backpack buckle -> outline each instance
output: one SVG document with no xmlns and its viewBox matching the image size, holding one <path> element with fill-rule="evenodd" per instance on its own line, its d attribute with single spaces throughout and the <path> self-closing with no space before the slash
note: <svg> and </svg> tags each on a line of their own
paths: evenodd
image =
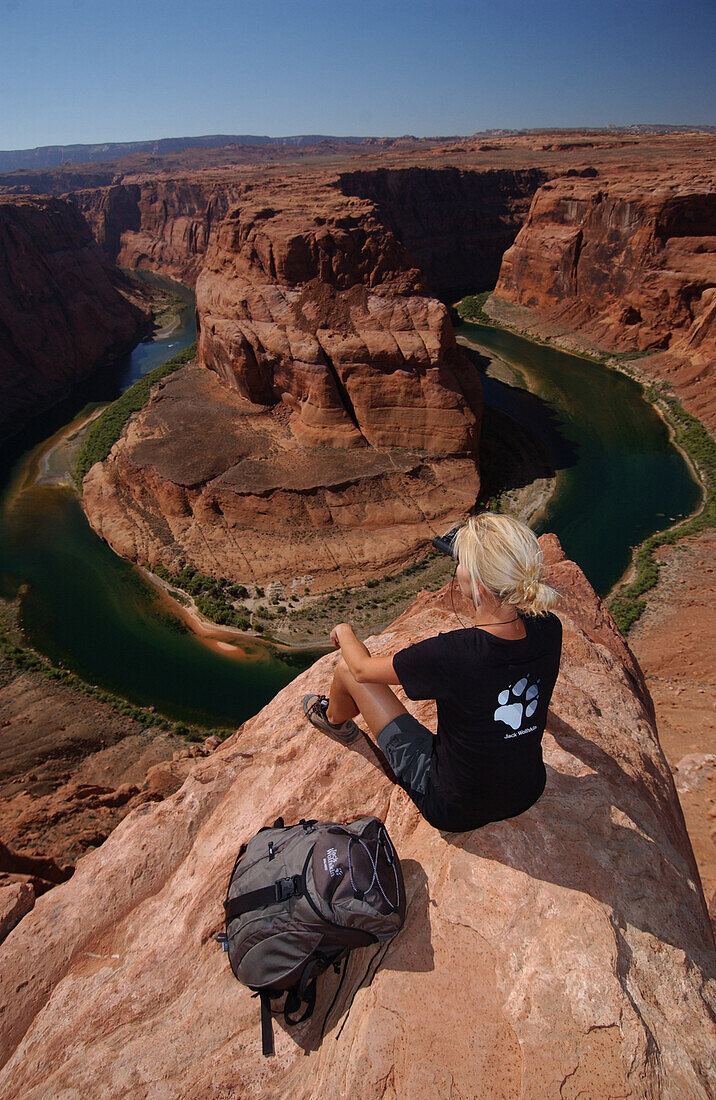
<svg viewBox="0 0 716 1100">
<path fill-rule="evenodd" d="M 297 875 L 280 879 L 275 883 L 276 897 L 277 902 L 285 901 L 301 892 L 302 884 L 301 876 Z"/>
</svg>

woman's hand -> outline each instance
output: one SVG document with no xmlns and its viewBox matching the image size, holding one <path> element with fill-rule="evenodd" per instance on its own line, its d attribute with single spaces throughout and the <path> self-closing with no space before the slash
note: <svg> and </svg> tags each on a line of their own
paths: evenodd
<svg viewBox="0 0 716 1100">
<path fill-rule="evenodd" d="M 332 642 L 335 648 L 342 648 L 343 642 L 347 632 L 351 635 L 355 636 L 352 626 L 349 623 L 343 622 L 336 625 L 332 630 L 330 636 Z"/>
<path fill-rule="evenodd" d="M 350 672 L 358 683 L 389 684 L 399 684 L 400 682 L 393 667 L 392 656 L 372 657 L 364 643 L 357 638 L 352 626 L 348 623 L 344 622 L 336 625 L 331 632 L 331 639 L 335 647 L 342 650 L 342 656 Z"/>
</svg>

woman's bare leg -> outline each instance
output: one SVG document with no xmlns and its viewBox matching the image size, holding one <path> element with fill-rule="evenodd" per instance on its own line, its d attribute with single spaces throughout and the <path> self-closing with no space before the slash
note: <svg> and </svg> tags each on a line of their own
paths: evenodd
<svg viewBox="0 0 716 1100">
<path fill-rule="evenodd" d="M 339 724 L 360 713 L 365 721 L 374 737 L 391 721 L 399 715 L 408 712 L 388 685 L 381 684 L 359 683 L 353 676 L 344 660 L 341 658 L 336 668 L 330 691 L 326 717 L 330 723 Z"/>
</svg>

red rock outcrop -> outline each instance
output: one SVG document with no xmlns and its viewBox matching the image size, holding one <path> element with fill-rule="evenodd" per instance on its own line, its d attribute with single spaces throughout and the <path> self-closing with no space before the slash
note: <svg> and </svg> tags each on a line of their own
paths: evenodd
<svg viewBox="0 0 716 1100">
<path fill-rule="evenodd" d="M 243 187 L 240 181 L 225 180 L 220 185 L 204 179 L 179 178 L 175 179 L 144 179 L 137 182 L 118 183 L 112 186 L 73 191 L 71 198 L 87 221 L 96 239 L 107 255 L 121 267 L 151 269 L 193 286 L 213 231 L 242 193 Z"/>
<path fill-rule="evenodd" d="M 0 944 L 4 941 L 8 934 L 33 907 L 35 899 L 34 889 L 30 883 L 19 882 L 11 885 L 0 887 Z"/>
<path fill-rule="evenodd" d="M 650 592 L 646 611 L 629 633 L 629 642 L 639 662 L 655 705 L 660 741 L 674 775 L 706 897 L 710 900 L 713 924 L 716 929 L 716 723 L 716 667 L 713 656 L 716 651 L 716 623 L 712 612 L 716 601 L 716 532 L 708 529 L 672 546 L 660 547 L 655 554 L 660 565 L 658 584 Z"/>
<path fill-rule="evenodd" d="M 48 680 L 38 672 L 18 669 L 0 657 L 0 889 L 20 877 L 34 884 L 36 895 L 67 879 L 77 858 L 104 841 L 119 821 L 134 807 L 174 792 L 182 783 L 196 756 L 208 753 L 208 746 L 189 744 L 181 737 L 145 727 L 103 703 L 63 684 Z"/>
<path fill-rule="evenodd" d="M 0 872 L 7 874 L 13 874 L 28 875 L 39 879 L 48 884 L 56 884 L 66 881 L 72 874 L 72 866 L 60 866 L 53 857 L 41 857 L 15 852 L 0 840 Z"/>
<path fill-rule="evenodd" d="M 481 402 L 480 387 L 475 373 L 457 345 L 446 310 L 436 299 L 426 298 L 424 282 L 391 232 L 376 219 L 371 204 L 308 188 L 284 202 L 281 194 L 261 196 L 262 204 L 241 204 L 221 226 L 197 284 L 198 345 L 200 361 L 254 405 L 284 403 L 293 435 L 309 443 L 411 448 L 438 455 L 475 454 Z"/>
<path fill-rule="evenodd" d="M 641 359 L 639 366 L 646 375 L 667 380 L 687 407 L 712 428 L 716 428 L 716 406 L 713 371 L 716 354 L 716 189 L 712 175 L 703 171 L 694 175 L 624 175 L 606 179 L 560 179 L 544 184 L 535 196 L 527 221 L 504 258 L 494 296 L 530 308 L 551 325 L 580 334 L 601 347 L 618 351 L 659 352 Z"/>
<path fill-rule="evenodd" d="M 357 196 L 375 203 L 379 217 L 405 246 L 413 263 L 419 268 L 432 292 L 449 301 L 493 287 L 497 279 L 503 254 L 513 242 L 527 215 L 533 195 L 550 173 L 533 168 L 521 170 L 499 169 L 478 171 L 449 167 L 415 167 L 345 171 L 339 175 L 339 185 L 344 194 Z"/>
<path fill-rule="evenodd" d="M 345 195 L 370 200 L 377 217 L 408 250 L 411 264 L 419 268 L 432 292 L 446 299 L 494 285 L 504 250 L 510 246 L 525 219 L 536 188 L 553 173 L 538 169 L 473 171 L 448 167 L 415 166 L 341 172 L 336 176 L 319 171 L 313 173 L 323 203 L 334 186 Z M 243 199 L 250 196 L 249 210 L 269 206 L 276 182 L 237 170 L 186 174 L 176 170 L 174 175 L 122 175 L 110 186 L 88 186 L 79 174 L 70 195 L 87 220 L 97 240 L 109 256 L 124 267 L 148 267 L 193 284 L 202 265 L 202 258 L 222 218 Z M 292 193 L 301 191 L 301 183 L 288 177 L 279 180 L 282 207 L 289 206 Z"/>
<path fill-rule="evenodd" d="M 482 401 L 478 375 L 457 345 L 445 306 L 425 295 L 423 282 L 394 236 L 375 218 L 372 206 L 365 201 L 294 184 L 289 196 L 263 191 L 261 201 L 245 199 L 219 227 L 196 285 L 199 356 L 208 376 L 188 368 L 163 384 L 145 410 L 133 420 L 105 463 L 89 472 L 84 485 L 85 508 L 92 525 L 117 551 L 134 560 L 176 568 L 181 559 L 208 573 L 261 582 L 310 574 L 317 590 L 355 581 L 403 562 L 474 503 L 479 487 L 476 459 Z"/>
<path fill-rule="evenodd" d="M 146 408 L 134 416 L 106 461 L 95 465 L 83 481 L 83 503 L 92 526 L 121 556 L 153 566 L 160 563 L 175 571 L 185 561 L 206 573 L 260 583 L 302 577 L 316 592 L 355 582 L 397 568 L 474 504 L 478 484 L 474 457 L 352 445 L 358 432 L 352 431 L 343 444 L 333 430 L 334 446 L 311 445 L 295 435 L 288 405 L 256 406 L 222 383 L 214 372 L 192 364 L 158 384 Z"/>
<path fill-rule="evenodd" d="M 57 401 L 104 360 L 128 350 L 150 326 L 150 315 L 128 300 L 132 292 L 127 280 L 108 262 L 92 238 L 87 225 L 72 203 L 61 199 L 0 197 L 0 325 L 0 439 L 16 433 L 30 418 Z"/>
<path fill-rule="evenodd" d="M 675 1100 L 710 1097 L 713 1069 L 714 947 L 670 771 L 659 747 L 643 678 L 605 610 L 579 572 L 547 538 L 550 580 L 564 591 L 564 659 L 545 735 L 548 788 L 536 806 L 518 818 L 466 834 L 439 834 L 423 820 L 405 794 L 387 779 L 367 741 L 347 750 L 318 735 L 301 717 L 300 698 L 307 689 L 325 689 L 337 656 L 324 657 L 193 771 L 175 796 L 131 813 L 103 846 L 80 860 L 73 879 L 41 899 L 5 940 L 0 978 L 3 1015 L 0 1084 L 4 1096 L 33 1098 L 97 1092 L 109 1097 L 270 1095 L 277 1098 L 479 1096 L 536 1100 L 589 1095 Z M 215 942 L 227 878 L 239 843 L 276 816 L 351 819 L 368 813 L 384 816 L 403 862 L 408 898 L 406 927 L 388 947 L 353 953 L 336 1003 L 337 975 L 322 978 L 315 1017 L 289 1032 L 276 1028 L 276 1058 L 261 1060 L 256 1002 L 235 980 Z M 370 647 L 384 653 L 456 624 L 446 592 L 423 596 Z M 419 720 L 434 722 L 432 704 L 409 704 Z"/>
</svg>

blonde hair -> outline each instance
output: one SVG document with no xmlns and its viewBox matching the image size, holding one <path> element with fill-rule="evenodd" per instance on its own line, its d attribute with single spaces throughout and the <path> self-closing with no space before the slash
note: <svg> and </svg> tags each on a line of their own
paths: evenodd
<svg viewBox="0 0 716 1100">
<path fill-rule="evenodd" d="M 536 536 L 525 524 L 507 515 L 487 512 L 470 516 L 458 530 L 453 545 L 453 554 L 469 575 L 475 606 L 479 604 L 478 583 L 502 603 L 510 604 L 528 615 L 544 615 L 559 599 L 559 593 L 540 581 L 543 565 L 543 555 Z"/>
</svg>

